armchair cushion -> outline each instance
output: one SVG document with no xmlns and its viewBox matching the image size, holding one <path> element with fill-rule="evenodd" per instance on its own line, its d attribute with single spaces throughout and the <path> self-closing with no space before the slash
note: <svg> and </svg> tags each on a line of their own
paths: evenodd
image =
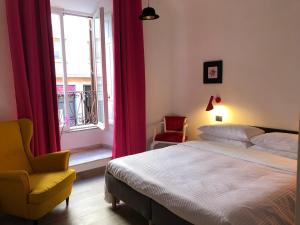
<svg viewBox="0 0 300 225">
<path fill-rule="evenodd" d="M 181 131 L 182 133 L 185 123 L 186 117 L 180 116 L 165 116 L 165 121 L 166 125 L 165 123 L 166 129 L 168 131 Z"/>
<path fill-rule="evenodd" d="M 175 132 L 164 132 L 166 133 L 161 133 L 156 135 L 154 140 L 156 141 L 171 142 L 179 143 L 182 142 L 183 138 L 183 133 Z M 184 141 L 188 140 L 187 139 L 187 137 L 185 137 Z"/>
<path fill-rule="evenodd" d="M 57 171 L 64 171 L 68 169 L 69 160 L 70 156 L 70 152 L 68 151 L 64 151 L 60 152 L 57 152 L 44 155 L 31 159 L 31 163 L 34 173 L 54 172 Z"/>
<path fill-rule="evenodd" d="M 69 170 L 58 172 L 46 173 L 32 174 L 29 176 L 29 180 L 31 191 L 29 195 L 29 203 L 34 204 L 38 204 L 42 202 L 46 202 L 47 200 L 52 198 L 56 195 L 63 189 L 68 186 L 72 184 L 76 177 L 75 171 L 71 169 L 67 169 Z"/>
</svg>

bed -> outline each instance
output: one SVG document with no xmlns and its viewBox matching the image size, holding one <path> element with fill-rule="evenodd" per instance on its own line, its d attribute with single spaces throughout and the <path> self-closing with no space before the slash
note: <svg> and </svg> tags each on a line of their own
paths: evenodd
<svg viewBox="0 0 300 225">
<path fill-rule="evenodd" d="M 216 143 L 208 141 L 193 141 L 185 143 L 114 160 L 108 164 L 105 178 L 106 182 L 107 196 L 115 208 L 119 199 L 123 201 L 146 218 L 150 224 L 161 225 L 187 225 L 191 224 L 208 225 L 218 224 L 222 225 L 285 224 L 293 224 L 295 203 L 296 169 L 296 160 L 289 159 L 264 152 L 225 146 L 221 143 Z M 280 131 L 272 129 L 265 129 L 269 131 Z"/>
</svg>

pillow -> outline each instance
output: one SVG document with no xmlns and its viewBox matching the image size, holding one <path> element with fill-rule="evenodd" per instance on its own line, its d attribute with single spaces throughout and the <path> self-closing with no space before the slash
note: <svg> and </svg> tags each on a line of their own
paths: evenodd
<svg viewBox="0 0 300 225">
<path fill-rule="evenodd" d="M 281 150 L 277 150 L 269 148 L 262 147 L 260 146 L 254 145 L 248 148 L 250 149 L 266 152 L 276 155 L 281 156 L 288 158 L 297 160 L 297 152 L 290 152 Z"/>
<path fill-rule="evenodd" d="M 298 150 L 298 135 L 296 134 L 285 133 L 275 132 L 271 132 L 273 133 L 268 133 L 264 134 L 251 138 L 251 142 L 256 145 L 262 147 L 277 150 L 292 152 L 297 152 Z"/>
<path fill-rule="evenodd" d="M 198 129 L 201 131 L 205 134 L 207 134 L 222 138 L 230 139 L 240 141 L 250 141 L 251 138 L 258 135 L 262 134 L 265 132 L 263 130 L 258 128 L 245 125 L 231 125 L 225 124 L 223 125 L 212 125 L 202 126 Z"/>
<path fill-rule="evenodd" d="M 251 142 L 247 141 L 241 141 L 229 139 L 218 137 L 204 133 L 199 135 L 199 139 L 202 140 L 212 141 L 214 142 L 223 143 L 229 146 L 239 147 L 246 148 L 247 148 L 253 145 Z"/>
</svg>

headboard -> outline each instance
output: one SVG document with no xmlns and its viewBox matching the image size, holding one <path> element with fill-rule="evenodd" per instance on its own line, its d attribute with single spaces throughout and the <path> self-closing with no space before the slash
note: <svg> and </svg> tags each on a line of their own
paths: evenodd
<svg viewBox="0 0 300 225">
<path fill-rule="evenodd" d="M 275 132 L 289 133 L 294 134 L 299 134 L 299 133 L 298 131 L 294 131 L 282 129 L 270 128 L 255 126 L 256 127 L 261 129 L 265 131 L 266 133 Z"/>
</svg>

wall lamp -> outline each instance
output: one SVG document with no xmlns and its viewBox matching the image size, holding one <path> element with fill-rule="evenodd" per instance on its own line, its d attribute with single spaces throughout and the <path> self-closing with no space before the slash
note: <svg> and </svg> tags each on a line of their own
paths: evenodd
<svg viewBox="0 0 300 225">
<path fill-rule="evenodd" d="M 149 6 L 149 0 L 148 1 L 148 7 L 144 8 L 142 11 L 141 15 L 139 17 L 140 20 L 154 20 L 159 18 L 159 15 L 157 15 L 154 8 L 150 7 Z"/>
<path fill-rule="evenodd" d="M 207 106 L 206 109 L 206 111 L 212 111 L 210 110 L 214 109 L 213 102 L 214 99 L 216 103 L 220 103 L 221 102 L 221 98 L 222 97 L 218 96 L 213 97 L 215 96 L 211 96 Z"/>
</svg>

